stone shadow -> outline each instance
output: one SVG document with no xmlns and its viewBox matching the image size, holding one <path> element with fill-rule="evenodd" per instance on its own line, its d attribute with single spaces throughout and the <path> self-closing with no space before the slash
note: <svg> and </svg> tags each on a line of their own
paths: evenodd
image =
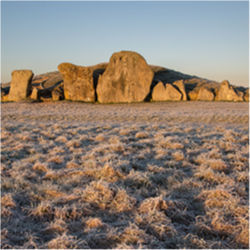
<svg viewBox="0 0 250 250">
<path fill-rule="evenodd" d="M 95 101 L 99 100 L 97 98 L 97 88 L 98 82 L 100 75 L 102 75 L 104 73 L 105 69 L 103 68 L 98 68 L 94 70 L 93 73 L 94 91 L 95 89 Z"/>
</svg>

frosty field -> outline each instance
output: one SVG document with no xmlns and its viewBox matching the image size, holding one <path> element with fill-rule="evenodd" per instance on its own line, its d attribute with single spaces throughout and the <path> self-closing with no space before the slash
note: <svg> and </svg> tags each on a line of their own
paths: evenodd
<svg viewBox="0 0 250 250">
<path fill-rule="evenodd" d="M 1 248 L 233 248 L 248 248 L 249 236 L 248 206 L 249 188 L 249 129 L 248 125 L 249 111 L 249 103 L 205 102 L 177 102 L 103 105 L 65 102 L 55 103 L 1 103 Z"/>
</svg>

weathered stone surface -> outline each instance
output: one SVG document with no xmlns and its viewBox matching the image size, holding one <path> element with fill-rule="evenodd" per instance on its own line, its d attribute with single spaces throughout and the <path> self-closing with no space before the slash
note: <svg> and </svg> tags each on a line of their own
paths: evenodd
<svg viewBox="0 0 250 250">
<path fill-rule="evenodd" d="M 196 101 L 198 96 L 198 88 L 193 89 L 192 91 L 188 92 L 188 94 L 189 100 L 194 101 Z"/>
<path fill-rule="evenodd" d="M 184 83 L 184 80 L 177 80 L 179 81 L 175 81 L 173 84 L 178 88 L 182 95 L 182 99 L 181 100 L 185 101 L 187 100 L 187 96 Z"/>
<path fill-rule="evenodd" d="M 94 70 L 89 67 L 77 66 L 73 64 L 69 63 L 63 63 L 58 66 L 58 69 L 63 76 L 64 86 L 64 93 L 65 99 L 75 101 L 94 102 L 95 100 L 95 92 L 93 80 L 93 71 Z"/>
<path fill-rule="evenodd" d="M 32 91 L 30 98 L 34 100 L 39 100 L 39 92 L 38 88 L 33 88 Z"/>
<path fill-rule="evenodd" d="M 39 75 L 35 75 L 33 78 L 32 82 L 32 86 L 35 87 L 46 89 L 47 88 L 54 88 L 59 85 L 59 84 L 63 82 L 63 78 L 61 73 L 58 71 L 52 71 L 54 72 L 50 72 Z"/>
<path fill-rule="evenodd" d="M 244 95 L 244 100 L 248 102 L 249 102 L 249 89 L 246 89 Z"/>
<path fill-rule="evenodd" d="M 52 90 L 52 100 L 55 101 L 63 100 L 64 99 L 64 95 L 63 90 L 61 86 L 59 86 L 55 88 Z"/>
<path fill-rule="evenodd" d="M 12 72 L 12 77 L 9 95 L 8 96 L 8 100 L 11 101 L 19 101 L 23 100 L 27 98 L 31 91 L 31 83 L 33 75 L 33 72 L 30 70 L 16 70 Z"/>
<path fill-rule="evenodd" d="M 7 102 L 8 100 L 8 95 L 3 95 L 5 96 L 1 96 L 1 102 Z"/>
<path fill-rule="evenodd" d="M 64 81 L 63 80 L 61 73 L 60 75 L 60 72 L 54 72 L 54 74 L 52 73 L 51 72 L 48 78 L 49 79 L 47 79 L 41 83 L 41 86 L 44 88 L 53 88 L 57 86 Z"/>
<path fill-rule="evenodd" d="M 158 82 L 156 86 L 153 88 L 152 95 L 152 100 L 155 101 L 161 101 L 166 100 L 166 89 L 163 83 L 162 82 Z"/>
<path fill-rule="evenodd" d="M 110 59 L 109 63 L 104 73 L 99 77 L 97 87 L 97 98 L 100 103 L 123 103 L 140 102 L 144 101 L 147 96 L 150 92 L 150 88 L 152 81 L 154 73 L 147 64 L 145 60 L 142 56 L 135 52 L 127 51 L 122 51 L 113 54 Z"/>
<path fill-rule="evenodd" d="M 199 88 L 197 96 L 197 100 L 202 101 L 212 101 L 214 100 L 214 96 L 213 92 L 206 88 L 207 87 L 202 87 L 200 88 Z"/>
<path fill-rule="evenodd" d="M 243 96 L 238 95 L 231 85 L 230 85 L 228 81 L 223 81 L 221 84 L 217 94 L 215 100 L 220 101 L 243 101 Z"/>
<path fill-rule="evenodd" d="M 155 101 L 180 101 L 182 97 L 182 94 L 174 87 L 170 84 L 166 84 L 166 86 L 161 82 L 159 82 L 154 88 L 152 94 L 152 100 Z"/>
<path fill-rule="evenodd" d="M 42 83 L 44 83 L 47 79 L 48 81 L 48 77 L 46 77 L 34 76 L 32 80 L 32 86 L 41 87 Z"/>
</svg>

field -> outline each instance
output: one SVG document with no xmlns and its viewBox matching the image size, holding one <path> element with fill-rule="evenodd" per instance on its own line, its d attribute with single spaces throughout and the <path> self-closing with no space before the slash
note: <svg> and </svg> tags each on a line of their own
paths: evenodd
<svg viewBox="0 0 250 250">
<path fill-rule="evenodd" d="M 249 194 L 249 108 L 248 103 L 198 102 L 119 104 L 107 105 L 62 102 L 58 103 L 1 103 L 1 248 L 221 248 L 248 248 L 249 240 L 248 200 Z"/>
</svg>

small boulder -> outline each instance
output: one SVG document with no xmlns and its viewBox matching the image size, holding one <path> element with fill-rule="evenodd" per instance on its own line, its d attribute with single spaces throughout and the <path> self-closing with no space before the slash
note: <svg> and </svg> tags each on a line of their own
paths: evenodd
<svg viewBox="0 0 250 250">
<path fill-rule="evenodd" d="M 39 92 L 38 88 L 34 87 L 31 94 L 30 98 L 34 100 L 39 100 Z"/>
<path fill-rule="evenodd" d="M 197 97 L 196 101 L 197 100 L 202 101 L 213 101 L 214 99 L 214 95 L 212 91 L 205 87 L 201 87 L 198 92 Z"/>
<path fill-rule="evenodd" d="M 78 66 L 70 63 L 63 63 L 58 66 L 58 69 L 63 76 L 64 86 L 64 93 L 65 99 L 75 101 L 94 102 L 95 100 L 95 92 L 93 80 L 93 71 L 94 70 L 89 67 Z"/>
<path fill-rule="evenodd" d="M 178 80 L 174 82 L 173 81 L 173 85 L 175 85 L 181 93 L 182 95 L 182 100 L 185 101 L 187 100 L 187 96 L 185 88 L 184 80 Z"/>
<path fill-rule="evenodd" d="M 174 87 L 170 84 L 166 84 L 166 87 L 162 82 L 158 82 L 158 83 L 154 88 L 152 94 L 152 100 L 155 101 L 180 101 L 182 97 L 182 94 Z"/>
<path fill-rule="evenodd" d="M 223 81 L 221 84 L 217 94 L 215 100 L 220 101 L 243 101 L 243 96 L 238 95 L 236 91 L 234 89 L 229 83 L 228 81 Z"/>
<path fill-rule="evenodd" d="M 153 78 L 154 74 L 142 56 L 135 52 L 129 51 L 122 51 L 113 54 L 110 59 L 109 63 L 106 69 L 103 74 L 99 77 L 97 87 L 97 98 L 100 103 L 123 103 L 140 102 L 144 101 L 147 96 L 150 92 L 150 88 Z"/>
<path fill-rule="evenodd" d="M 33 75 L 33 72 L 30 70 L 16 70 L 12 72 L 12 77 L 10 89 L 8 97 L 9 102 L 10 101 L 19 101 L 23 100 L 27 98 L 31 91 L 31 83 Z"/>
<path fill-rule="evenodd" d="M 198 88 L 195 88 L 189 92 L 188 93 L 189 100 L 194 101 L 196 101 L 198 96 Z"/>
<path fill-rule="evenodd" d="M 52 90 L 52 100 L 55 101 L 63 100 L 64 99 L 64 95 L 63 88 L 60 86 L 57 87 Z"/>
</svg>

